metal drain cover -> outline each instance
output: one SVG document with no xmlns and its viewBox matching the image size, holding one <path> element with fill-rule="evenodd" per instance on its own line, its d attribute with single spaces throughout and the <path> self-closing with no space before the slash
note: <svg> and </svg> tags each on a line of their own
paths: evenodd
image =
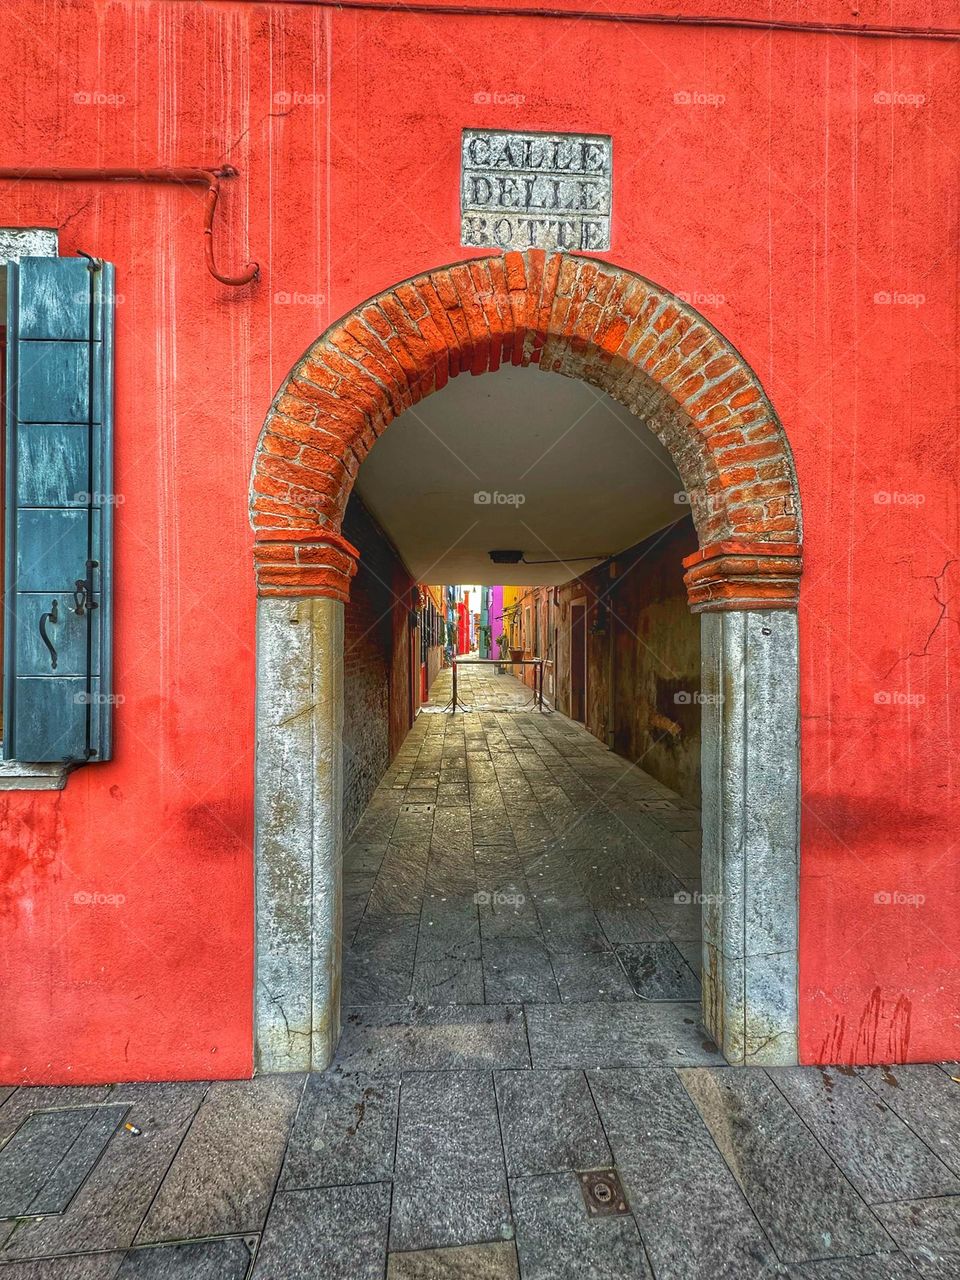
<svg viewBox="0 0 960 1280">
<path fill-rule="evenodd" d="M 579 1172 L 578 1179 L 588 1214 L 593 1217 L 629 1214 L 629 1209 L 624 1192 L 617 1172 L 612 1168 Z"/>
<path fill-rule="evenodd" d="M 433 813 L 435 809 L 435 803 L 408 803 L 400 806 L 400 813 Z"/>
</svg>

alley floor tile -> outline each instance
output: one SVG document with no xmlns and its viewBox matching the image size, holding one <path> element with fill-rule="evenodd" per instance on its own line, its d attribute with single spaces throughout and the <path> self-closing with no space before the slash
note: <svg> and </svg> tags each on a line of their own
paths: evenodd
<svg viewBox="0 0 960 1280">
<path fill-rule="evenodd" d="M 452 1005 L 430 1006 L 399 1004 L 344 1009 L 343 1031 L 334 1064 L 344 1070 L 366 1070 L 405 1071 L 529 1066 L 530 1059 L 523 1010 L 513 1005 Z"/>
<path fill-rule="evenodd" d="M 569 1067 L 588 1068 L 601 1064 L 612 1067 L 689 1065 L 696 1063 L 723 1063 L 722 1056 L 699 1025 L 700 1011 L 696 1004 L 662 1002 L 642 1004 L 621 1001 L 557 1005 L 525 1006 L 532 1064 L 536 1067 Z"/>
<path fill-rule="evenodd" d="M 266 1217 L 286 1147 L 286 1138 L 303 1090 L 304 1077 L 292 1076 L 260 1077 L 249 1082 L 217 1082 L 211 1085 L 136 1238 L 139 1243 L 259 1231 Z M 263 1138 L 253 1145 L 249 1135 L 262 1127 Z"/>
<path fill-rule="evenodd" d="M 882 1252 L 891 1249 L 893 1241 L 854 1188 L 765 1072 L 697 1069 L 681 1072 L 681 1078 L 757 1218 L 783 1262 L 800 1262 Z"/>
<path fill-rule="evenodd" d="M 518 1252 L 522 1276 L 527 1280 L 576 1280 L 587 1275 L 593 1280 L 650 1280 L 652 1275 L 636 1223 L 632 1216 L 613 1216 L 592 1220 L 587 1218 L 578 1181 L 574 1172 L 511 1179 L 510 1189 L 517 1223 Z"/>
<path fill-rule="evenodd" d="M 675 1071 L 603 1069 L 587 1075 L 632 1210 L 656 1276 L 682 1280 L 716 1277 L 728 1280 L 761 1280 L 776 1267 L 778 1257 Z"/>
<path fill-rule="evenodd" d="M 390 1184 L 364 1184 L 305 1190 L 280 1191 L 275 1195 L 253 1271 L 253 1280 L 318 1280 L 324 1277 L 343 1277 L 350 1280 L 381 1280 L 385 1270 L 390 1203 Z"/>
<path fill-rule="evenodd" d="M 507 1169 L 511 1176 L 598 1168 L 612 1164 L 610 1149 L 586 1079 L 582 1071 L 501 1071 L 496 1073 L 496 1086 Z"/>
<path fill-rule="evenodd" d="M 507 1241 L 423 1251 L 399 1252 L 390 1254 L 386 1280 L 520 1280 L 515 1245 Z"/>
<path fill-rule="evenodd" d="M 331 1185 L 387 1181 L 393 1175 L 400 1079 L 362 1073 L 348 1074 L 329 1071 L 309 1076 L 287 1146 L 280 1185 L 284 1189 L 305 1189 Z"/>
<path fill-rule="evenodd" d="M 901 1200 L 960 1194 L 960 1180 L 890 1107 L 881 1102 L 868 1084 L 854 1073 L 814 1073 L 802 1068 L 770 1070 L 770 1077 L 865 1200 L 872 1204 Z"/>
</svg>

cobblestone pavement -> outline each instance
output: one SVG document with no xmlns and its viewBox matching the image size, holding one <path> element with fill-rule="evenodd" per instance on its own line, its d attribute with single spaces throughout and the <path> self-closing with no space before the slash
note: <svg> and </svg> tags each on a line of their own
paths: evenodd
<svg viewBox="0 0 960 1280">
<path fill-rule="evenodd" d="M 697 909 L 682 900 L 697 888 L 697 813 L 562 716 L 537 714 L 520 682 L 483 669 L 460 681 L 470 715 L 438 713 L 450 691 L 444 674 L 346 850 L 344 1031 L 336 1065 L 324 1074 L 235 1081 L 0 1090 L 0 1280 L 518 1280 L 689 1280 L 783 1276 L 798 1280 L 889 1280 L 960 1277 L 960 1074 L 957 1064 L 861 1069 L 729 1069 L 698 1025 Z M 625 1212 L 591 1215 L 580 1184 L 582 1171 L 616 1168 Z M 616 1186 L 601 1206 L 622 1202 Z"/>
</svg>

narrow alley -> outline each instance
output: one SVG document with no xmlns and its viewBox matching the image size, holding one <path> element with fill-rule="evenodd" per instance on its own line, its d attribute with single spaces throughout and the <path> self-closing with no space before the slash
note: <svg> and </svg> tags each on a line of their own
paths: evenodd
<svg viewBox="0 0 960 1280">
<path fill-rule="evenodd" d="M 689 1030 L 699 997 L 699 814 L 660 783 L 611 752 L 583 728 L 560 714 L 538 713 L 531 689 L 494 665 L 459 669 L 459 697 L 471 713 L 420 715 L 345 849 L 344 1005 L 360 1007 L 346 1022 L 346 1044 L 361 1036 L 380 1005 L 409 1001 L 416 1005 L 526 1005 L 537 1065 L 584 1065 L 578 1058 L 613 1052 L 619 1066 L 649 1060 L 649 1048 L 631 1057 L 630 1041 L 644 1026 L 678 1038 L 675 1052 L 698 1058 L 696 1036 Z M 446 668 L 435 682 L 428 711 L 439 712 L 451 698 L 451 672 Z M 592 1017 L 605 1048 L 582 1039 Z M 613 1002 L 626 1004 L 620 1011 L 596 1007 Z M 577 1005 L 576 1017 L 567 1018 L 567 1005 Z"/>
</svg>

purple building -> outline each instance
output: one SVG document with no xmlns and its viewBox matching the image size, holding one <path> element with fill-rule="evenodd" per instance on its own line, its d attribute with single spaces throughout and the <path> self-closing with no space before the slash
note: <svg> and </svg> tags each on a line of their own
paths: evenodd
<svg viewBox="0 0 960 1280">
<path fill-rule="evenodd" d="M 504 589 L 502 584 L 489 588 L 489 620 L 491 640 L 491 656 L 499 659 L 500 653 L 498 642 L 498 638 L 505 630 L 503 619 Z"/>
</svg>

